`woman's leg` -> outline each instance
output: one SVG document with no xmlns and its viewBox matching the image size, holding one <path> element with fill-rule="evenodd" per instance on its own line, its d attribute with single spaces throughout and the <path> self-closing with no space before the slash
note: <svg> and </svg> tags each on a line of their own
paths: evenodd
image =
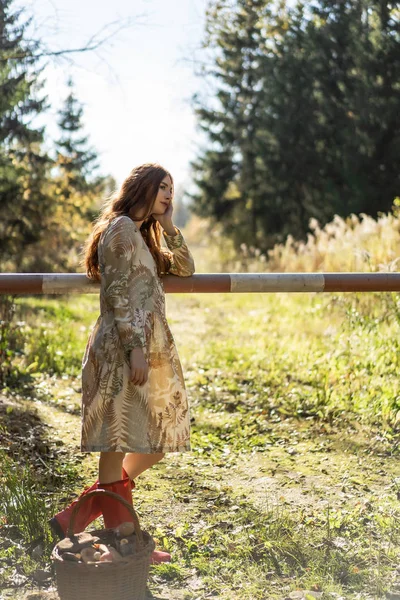
<svg viewBox="0 0 400 600">
<path fill-rule="evenodd" d="M 131 479 L 135 479 L 137 477 L 143 472 L 161 460 L 166 455 L 163 453 L 154 453 L 150 454 L 134 453 L 130 452 L 126 454 L 121 467 L 123 466 L 125 470 L 128 474 Z"/>
<path fill-rule="evenodd" d="M 61 538 L 65 537 L 73 510 L 79 500 L 89 492 L 97 490 L 101 480 L 103 484 L 108 484 L 122 480 L 126 480 L 129 476 L 122 468 L 123 453 L 103 453 L 99 465 L 99 467 L 101 462 L 100 476 L 103 479 L 99 479 L 89 487 L 85 488 L 77 500 L 75 500 L 63 510 L 57 513 L 49 522 L 54 532 Z M 84 531 L 88 525 L 102 514 L 102 510 L 96 497 L 90 499 L 85 501 L 81 506 L 75 518 L 74 533 Z M 130 491 L 135 487 L 135 482 L 130 479 L 129 484 Z M 125 486 L 128 485 L 126 481 Z"/>
<path fill-rule="evenodd" d="M 103 488 L 118 493 L 130 503 L 132 503 L 130 481 L 162 459 L 166 455 L 163 453 L 147 454 L 133 453 L 127 453 L 103 452 L 100 455 L 99 466 L 99 481 L 103 482 L 99 485 Z M 130 521 L 131 517 L 127 515 L 126 509 L 115 503 L 111 504 L 110 500 L 106 498 L 101 498 L 101 502 L 103 509 L 104 522 L 106 527 L 114 527 L 125 521 Z M 171 556 L 169 553 L 157 550 L 153 550 L 150 561 L 152 565 L 171 561 Z M 122 467 L 128 476 L 125 480 L 122 475 Z M 117 481 L 122 478 L 124 481 Z"/>
<path fill-rule="evenodd" d="M 166 455 L 162 453 L 145 454 L 141 453 L 127 453 L 123 461 L 123 467 L 131 479 L 133 479 L 162 459 Z M 159 550 L 154 550 L 151 556 L 150 563 L 153 564 L 157 564 L 171 561 L 171 556 L 168 552 L 164 552 Z"/>
<path fill-rule="evenodd" d="M 109 483 L 121 480 L 122 478 L 122 463 L 124 459 L 125 453 L 121 452 L 101 452 L 99 460 L 99 482 L 104 483 Z"/>
<path fill-rule="evenodd" d="M 163 458 L 166 455 L 162 453 L 154 454 L 148 454 L 128 453 L 125 457 L 125 453 L 107 452 L 101 452 L 99 462 L 99 479 L 92 486 L 85 489 L 80 498 L 87 493 L 98 488 L 99 481 L 103 484 L 110 484 L 118 482 L 122 479 L 125 480 L 128 476 L 130 480 L 130 488 L 135 487 L 134 478 Z M 93 498 L 83 504 L 75 520 L 75 532 L 82 531 L 95 519 L 99 517 L 102 511 L 97 500 Z M 73 508 L 78 500 L 74 500 L 67 508 L 60 512 L 51 519 L 50 524 L 59 537 L 64 537 L 69 523 Z M 113 486 L 107 486 L 112 491 L 118 491 L 117 487 L 113 490 Z M 125 468 L 127 464 L 129 468 L 129 471 Z M 122 471 L 122 462 L 124 469 Z"/>
<path fill-rule="evenodd" d="M 130 504 L 132 504 L 132 481 L 135 477 L 160 460 L 164 455 L 163 453 L 153 454 L 147 454 L 129 453 L 126 458 L 127 462 L 124 461 L 125 453 L 121 452 L 101 452 L 99 460 L 99 481 L 98 488 L 116 493 L 126 500 Z M 123 522 L 131 520 L 131 516 L 128 510 L 114 499 L 106 496 L 101 496 L 99 501 L 103 514 L 105 524 L 107 528 L 114 527 Z"/>
<path fill-rule="evenodd" d="M 99 480 L 98 489 L 114 493 L 123 498 L 128 504 L 132 505 L 132 483 L 128 473 L 123 473 L 122 464 L 125 454 L 124 452 L 101 452 L 99 459 Z M 106 528 L 113 528 L 126 521 L 131 521 L 132 517 L 130 512 L 122 503 L 111 497 L 106 495 L 102 495 L 97 499 L 103 515 Z"/>
</svg>

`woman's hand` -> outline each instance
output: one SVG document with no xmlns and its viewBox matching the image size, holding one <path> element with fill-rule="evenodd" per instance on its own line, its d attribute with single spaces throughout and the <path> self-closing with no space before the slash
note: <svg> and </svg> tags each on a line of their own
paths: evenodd
<svg viewBox="0 0 400 600">
<path fill-rule="evenodd" d="M 172 220 L 173 206 L 172 201 L 163 214 L 153 214 L 154 219 L 158 221 L 167 234 L 172 236 L 176 235 L 176 233 Z"/>
<path fill-rule="evenodd" d="M 147 381 L 148 377 L 148 365 L 144 355 L 143 349 L 140 347 L 136 347 L 131 350 L 130 355 L 130 369 L 131 373 L 130 380 L 134 385 L 142 386 Z"/>
</svg>

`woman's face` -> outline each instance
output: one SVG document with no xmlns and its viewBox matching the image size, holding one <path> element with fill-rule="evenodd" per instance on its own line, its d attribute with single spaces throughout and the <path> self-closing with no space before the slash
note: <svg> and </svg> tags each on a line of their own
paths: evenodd
<svg viewBox="0 0 400 600">
<path fill-rule="evenodd" d="M 173 199 L 173 186 L 170 176 L 166 175 L 161 182 L 159 186 L 158 192 L 153 206 L 152 213 L 158 215 L 163 215 L 171 203 Z"/>
</svg>

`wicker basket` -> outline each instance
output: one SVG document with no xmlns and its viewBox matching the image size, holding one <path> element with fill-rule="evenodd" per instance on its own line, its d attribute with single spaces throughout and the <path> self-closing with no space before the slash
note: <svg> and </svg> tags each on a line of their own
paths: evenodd
<svg viewBox="0 0 400 600">
<path fill-rule="evenodd" d="M 88 493 L 79 500 L 72 513 L 66 537 L 72 537 L 75 518 L 82 503 L 94 495 L 105 494 L 119 501 L 130 510 L 135 528 L 136 540 L 136 552 L 117 562 L 108 562 L 92 564 L 62 560 L 56 544 L 50 556 L 55 568 L 58 594 L 61 600 L 145 600 L 146 586 L 148 578 L 151 555 L 155 547 L 155 543 L 152 537 L 146 532 L 141 530 L 137 516 L 132 506 L 117 494 L 104 490 L 98 490 Z M 100 539 L 100 543 L 109 544 L 115 535 L 112 529 L 89 531 Z"/>
</svg>

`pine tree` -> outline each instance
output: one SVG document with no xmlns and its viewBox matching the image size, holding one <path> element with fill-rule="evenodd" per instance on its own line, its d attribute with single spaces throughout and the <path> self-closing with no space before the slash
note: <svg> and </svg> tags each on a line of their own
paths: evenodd
<svg viewBox="0 0 400 600">
<path fill-rule="evenodd" d="M 56 143 L 56 157 L 50 185 L 54 208 L 51 218 L 47 222 L 46 242 L 37 243 L 32 250 L 37 268 L 43 271 L 50 271 L 56 268 L 68 271 L 76 271 L 79 266 L 80 253 L 84 241 L 90 233 L 91 223 L 98 213 L 99 206 L 107 192 L 111 192 L 110 186 L 115 186 L 115 182 L 109 177 L 98 176 L 92 172 L 98 169 L 96 152 L 89 146 L 88 138 L 82 134 L 83 124 L 83 108 L 74 93 L 72 80 L 68 79 L 69 92 L 59 116 L 58 124 L 61 130 L 61 137 Z M 53 248 L 51 255 L 46 251 L 49 247 Z"/>
<path fill-rule="evenodd" d="M 69 93 L 59 114 L 58 125 L 61 131 L 61 138 L 56 142 L 57 154 L 57 158 L 56 162 L 58 166 L 65 183 L 64 190 L 65 197 L 69 197 L 74 192 L 80 193 L 84 194 L 97 187 L 100 181 L 93 174 L 98 168 L 96 152 L 89 145 L 87 136 L 82 135 L 83 127 L 83 107 L 76 97 L 73 90 L 73 82 L 70 77 L 67 83 L 69 89 Z"/>
<path fill-rule="evenodd" d="M 269 3 L 264 0 L 240 0 L 233 5 L 229 0 L 213 2 L 207 12 L 206 46 L 216 52 L 214 67 L 209 74 L 216 80 L 218 86 L 215 101 L 209 106 L 202 105 L 202 99 L 194 98 L 199 125 L 208 135 L 211 147 L 203 152 L 192 164 L 193 176 L 201 193 L 192 196 L 196 213 L 204 216 L 213 216 L 222 223 L 225 233 L 239 241 L 256 242 L 260 230 L 258 222 L 263 211 L 262 184 L 265 174 L 258 160 L 263 133 L 259 128 L 260 116 L 264 103 L 262 50 L 263 40 L 262 23 L 269 10 Z"/>
<path fill-rule="evenodd" d="M 13 10 L 13 0 L 0 0 L 0 256 L 1 264 L 17 270 L 24 269 L 29 263 L 28 248 L 43 236 L 43 215 L 52 211 L 50 198 L 47 193 L 47 175 L 51 162 L 49 158 L 42 149 L 43 129 L 36 128 L 29 122 L 46 109 L 46 99 L 39 96 L 41 85 L 39 81 L 40 70 L 33 56 L 38 44 L 25 40 L 26 31 L 30 21 L 23 21 L 24 9 Z"/>
<path fill-rule="evenodd" d="M 322 0 L 311 3 L 299 2 L 290 9 L 285 0 L 275 3 L 267 1 L 215 0 L 208 11 L 205 46 L 213 53 L 213 68 L 208 72 L 217 91 L 211 102 L 194 98 L 200 127 L 207 133 L 209 144 L 192 163 L 194 178 L 200 192 L 192 196 L 194 212 L 221 221 L 224 230 L 236 243 L 247 242 L 266 250 L 275 242 L 281 241 L 290 233 L 299 239 L 306 235 L 310 218 L 315 216 L 323 225 L 336 214 L 346 216 L 352 212 L 375 215 L 381 210 L 389 210 L 398 191 L 400 174 L 400 72 L 399 11 L 395 3 L 381 0 Z"/>
</svg>

